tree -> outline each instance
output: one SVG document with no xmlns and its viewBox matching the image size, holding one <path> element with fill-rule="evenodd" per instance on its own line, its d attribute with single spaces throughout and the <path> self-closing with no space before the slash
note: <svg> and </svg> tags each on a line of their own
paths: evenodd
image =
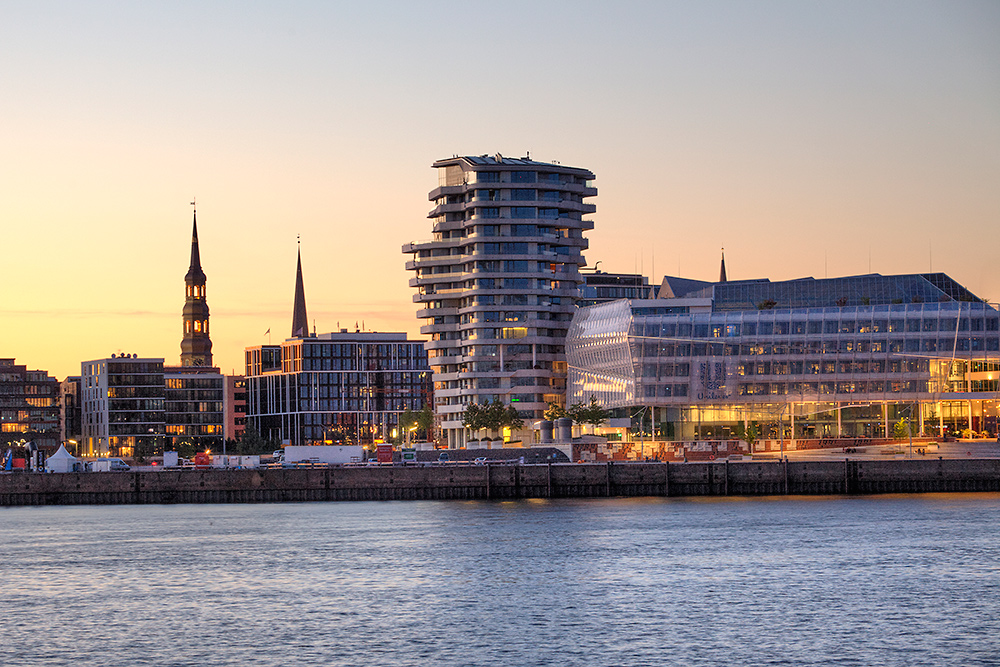
<svg viewBox="0 0 1000 667">
<path fill-rule="evenodd" d="M 760 426 L 757 422 L 753 421 L 748 424 L 739 423 L 735 430 L 737 437 L 747 443 L 752 453 L 755 442 L 760 438 L 761 432 Z"/>
<path fill-rule="evenodd" d="M 504 427 L 506 419 L 506 407 L 502 401 L 494 399 L 488 405 L 484 407 L 484 427 L 496 438 L 499 431 Z"/>
<path fill-rule="evenodd" d="M 425 440 L 432 440 L 432 431 L 434 423 L 434 415 L 430 404 L 425 404 L 420 412 L 417 414 L 416 421 L 418 428 L 424 435 Z"/>
<path fill-rule="evenodd" d="M 589 424 L 595 429 L 605 422 L 608 418 L 608 412 L 597 401 L 596 397 L 592 395 L 588 404 L 578 403 L 572 404 L 565 414 L 579 424 Z"/>
<path fill-rule="evenodd" d="M 263 438 L 252 423 L 248 422 L 236 448 L 237 453 L 245 455 L 262 454 L 268 454 L 275 449 L 274 444 L 269 440 Z M 182 457 L 185 454 L 181 453 Z"/>
<path fill-rule="evenodd" d="M 557 419 L 567 417 L 567 410 L 562 406 L 554 402 L 549 402 L 548 407 L 543 416 L 547 420 L 553 421 Z"/>
<path fill-rule="evenodd" d="M 463 426 L 473 431 L 474 434 L 485 428 L 485 417 L 483 407 L 478 404 L 473 402 L 468 404 L 464 413 L 462 422 Z"/>
<path fill-rule="evenodd" d="M 501 400 L 492 400 L 491 402 L 483 405 L 471 403 L 467 406 L 463 418 L 463 425 L 474 431 L 487 430 L 495 439 L 502 428 L 520 429 L 523 425 L 523 421 L 514 406 L 504 404 Z"/>
<path fill-rule="evenodd" d="M 595 429 L 608 419 L 608 412 L 597 402 L 596 397 L 592 395 L 589 403 L 584 409 L 581 416 L 583 423 L 589 424 Z"/>
<path fill-rule="evenodd" d="M 507 427 L 513 430 L 520 429 L 523 425 L 523 421 L 515 407 L 509 404 L 506 408 L 504 417 L 502 427 Z"/>
<path fill-rule="evenodd" d="M 905 418 L 900 418 L 899 421 L 894 424 L 893 429 L 893 436 L 897 439 L 906 439 L 910 437 L 910 428 Z"/>
<path fill-rule="evenodd" d="M 407 437 L 406 433 L 412 428 L 417 425 L 418 414 L 407 408 L 399 415 L 398 422 L 397 436 L 396 443 L 405 442 Z"/>
<path fill-rule="evenodd" d="M 399 429 L 404 430 L 408 429 L 417 424 L 417 414 L 408 408 L 399 415 L 398 424 Z"/>
</svg>

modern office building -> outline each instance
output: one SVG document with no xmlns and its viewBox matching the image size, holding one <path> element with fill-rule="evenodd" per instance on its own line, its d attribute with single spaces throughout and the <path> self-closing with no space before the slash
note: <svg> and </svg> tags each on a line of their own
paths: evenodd
<svg viewBox="0 0 1000 667">
<path fill-rule="evenodd" d="M 81 381 L 82 439 L 78 446 L 82 456 L 122 456 L 151 455 L 162 449 L 166 421 L 163 358 L 141 358 L 134 354 L 114 354 L 108 358 L 86 361 L 81 364 Z"/>
<path fill-rule="evenodd" d="M 245 378 L 241 376 L 225 376 L 225 383 L 223 435 L 226 440 L 241 440 L 245 431 L 248 399 Z"/>
<path fill-rule="evenodd" d="M 436 425 L 449 448 L 463 446 L 466 434 L 461 422 L 467 404 L 499 400 L 515 406 L 526 421 L 540 419 L 549 402 L 563 402 L 566 376 L 564 341 L 583 279 L 579 269 L 586 264 L 583 253 L 588 243 L 583 234 L 594 226 L 587 216 L 596 210 L 586 199 L 596 195 L 593 173 L 585 169 L 498 155 L 454 157 L 434 162 L 440 184 L 429 193 L 433 239 L 405 244 L 402 251 L 412 256 L 405 266 L 414 274 L 409 284 L 416 289 L 417 317 L 424 321 L 420 332 L 431 336 L 426 348 L 433 369 Z"/>
<path fill-rule="evenodd" d="M 215 367 L 187 366 L 168 366 L 163 369 L 164 373 L 165 447 L 173 450 L 194 448 L 195 451 L 220 450 L 225 433 L 225 398 L 227 378 Z"/>
<path fill-rule="evenodd" d="M 346 328 L 334 333 L 312 334 L 308 331 L 300 252 L 297 263 L 291 337 L 278 345 L 264 345 L 247 348 L 245 354 L 246 425 L 253 427 L 264 438 L 297 445 L 336 441 L 364 444 L 390 439 L 403 411 L 420 411 L 431 399 L 432 384 L 424 343 L 408 339 L 405 333 L 349 332 Z"/>
<path fill-rule="evenodd" d="M 43 370 L 28 370 L 26 366 L 16 364 L 14 358 L 0 358 L 0 444 L 6 452 L 6 447 L 32 442 L 40 449 L 55 449 L 60 444 L 59 382 Z"/>
<path fill-rule="evenodd" d="M 165 366 L 163 358 L 140 358 L 132 353 L 84 362 L 81 369 L 81 389 L 82 437 L 79 450 L 81 455 L 152 456 L 167 450 L 190 449 L 197 451 L 221 449 L 224 432 L 224 401 L 226 378 L 215 367 Z"/>
<path fill-rule="evenodd" d="M 81 377 L 77 376 L 70 376 L 60 383 L 59 389 L 60 395 L 59 405 L 60 413 L 60 439 L 71 453 L 75 453 L 82 438 L 82 412 L 80 402 Z"/>
<path fill-rule="evenodd" d="M 599 270 L 582 273 L 583 283 L 580 288 L 580 294 L 575 304 L 578 308 L 618 299 L 640 299 L 655 298 L 657 290 L 656 286 L 650 286 L 648 277 L 638 274 L 607 273 Z"/>
<path fill-rule="evenodd" d="M 757 422 L 765 426 L 764 436 L 788 440 L 845 437 L 891 437 L 892 425 L 904 419 L 915 432 L 938 436 L 968 430 L 996 435 L 1000 376 L 1000 313 L 944 273 L 885 276 L 876 274 L 821 280 L 705 282 L 666 277 L 656 298 L 614 301 L 579 309 L 567 338 L 570 402 L 585 401 L 591 396 L 633 421 L 633 430 L 668 440 L 732 438 L 739 424 Z"/>
<path fill-rule="evenodd" d="M 292 444 L 320 444 L 327 440 L 364 444 L 390 439 L 401 413 L 407 410 L 418 412 L 430 400 L 431 386 L 430 372 L 422 342 L 408 339 L 404 333 L 351 332 L 342 331 L 288 339 L 279 345 L 262 345 L 246 349 L 247 422 L 265 438 Z"/>
</svg>

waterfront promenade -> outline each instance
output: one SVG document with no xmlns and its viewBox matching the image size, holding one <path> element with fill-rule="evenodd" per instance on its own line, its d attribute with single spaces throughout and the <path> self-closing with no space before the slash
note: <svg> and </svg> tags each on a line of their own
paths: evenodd
<svg viewBox="0 0 1000 667">
<path fill-rule="evenodd" d="M 571 464 L 514 464 L 299 468 L 248 470 L 173 470 L 94 473 L 8 474 L 0 476 L 0 506 L 44 505 L 212 503 L 246 503 L 375 500 L 502 500 L 540 498 L 819 495 L 946 492 L 1000 492 L 1000 458 L 933 458 L 866 460 L 847 457 L 837 460 L 718 461 L 683 463 L 652 462 Z"/>
</svg>

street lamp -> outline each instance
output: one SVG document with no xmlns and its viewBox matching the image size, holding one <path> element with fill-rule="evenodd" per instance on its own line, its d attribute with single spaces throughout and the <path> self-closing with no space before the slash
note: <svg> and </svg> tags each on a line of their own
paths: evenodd
<svg viewBox="0 0 1000 667">
<path fill-rule="evenodd" d="M 640 459 L 644 458 L 644 445 L 643 438 L 644 420 L 644 416 L 647 406 L 643 406 L 639 411 L 631 416 L 633 419 L 637 416 L 639 416 L 639 429 L 640 451 Z"/>
</svg>

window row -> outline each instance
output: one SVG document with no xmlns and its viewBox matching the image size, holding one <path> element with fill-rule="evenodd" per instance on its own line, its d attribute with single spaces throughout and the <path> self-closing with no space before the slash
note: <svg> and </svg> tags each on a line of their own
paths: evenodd
<svg viewBox="0 0 1000 667">
<path fill-rule="evenodd" d="M 630 332 L 634 336 L 657 337 L 671 337 L 715 338 L 749 336 L 790 335 L 907 333 L 926 332 L 960 332 L 1000 331 L 1000 319 L 993 317 L 939 317 L 935 315 L 930 317 L 859 320 L 791 320 L 731 323 L 719 322 L 714 323 L 682 322 L 646 322 L 639 319 L 633 322 Z"/>
<path fill-rule="evenodd" d="M 789 343 L 771 344 L 676 343 L 633 343 L 633 356 L 645 358 L 656 357 L 748 356 L 773 355 L 777 356 L 811 354 L 884 354 L 931 353 L 948 356 L 953 353 L 986 352 L 1000 351 L 1000 337 L 977 337 L 953 339 L 925 338 L 911 338 L 892 340 L 793 341 Z"/>
</svg>

